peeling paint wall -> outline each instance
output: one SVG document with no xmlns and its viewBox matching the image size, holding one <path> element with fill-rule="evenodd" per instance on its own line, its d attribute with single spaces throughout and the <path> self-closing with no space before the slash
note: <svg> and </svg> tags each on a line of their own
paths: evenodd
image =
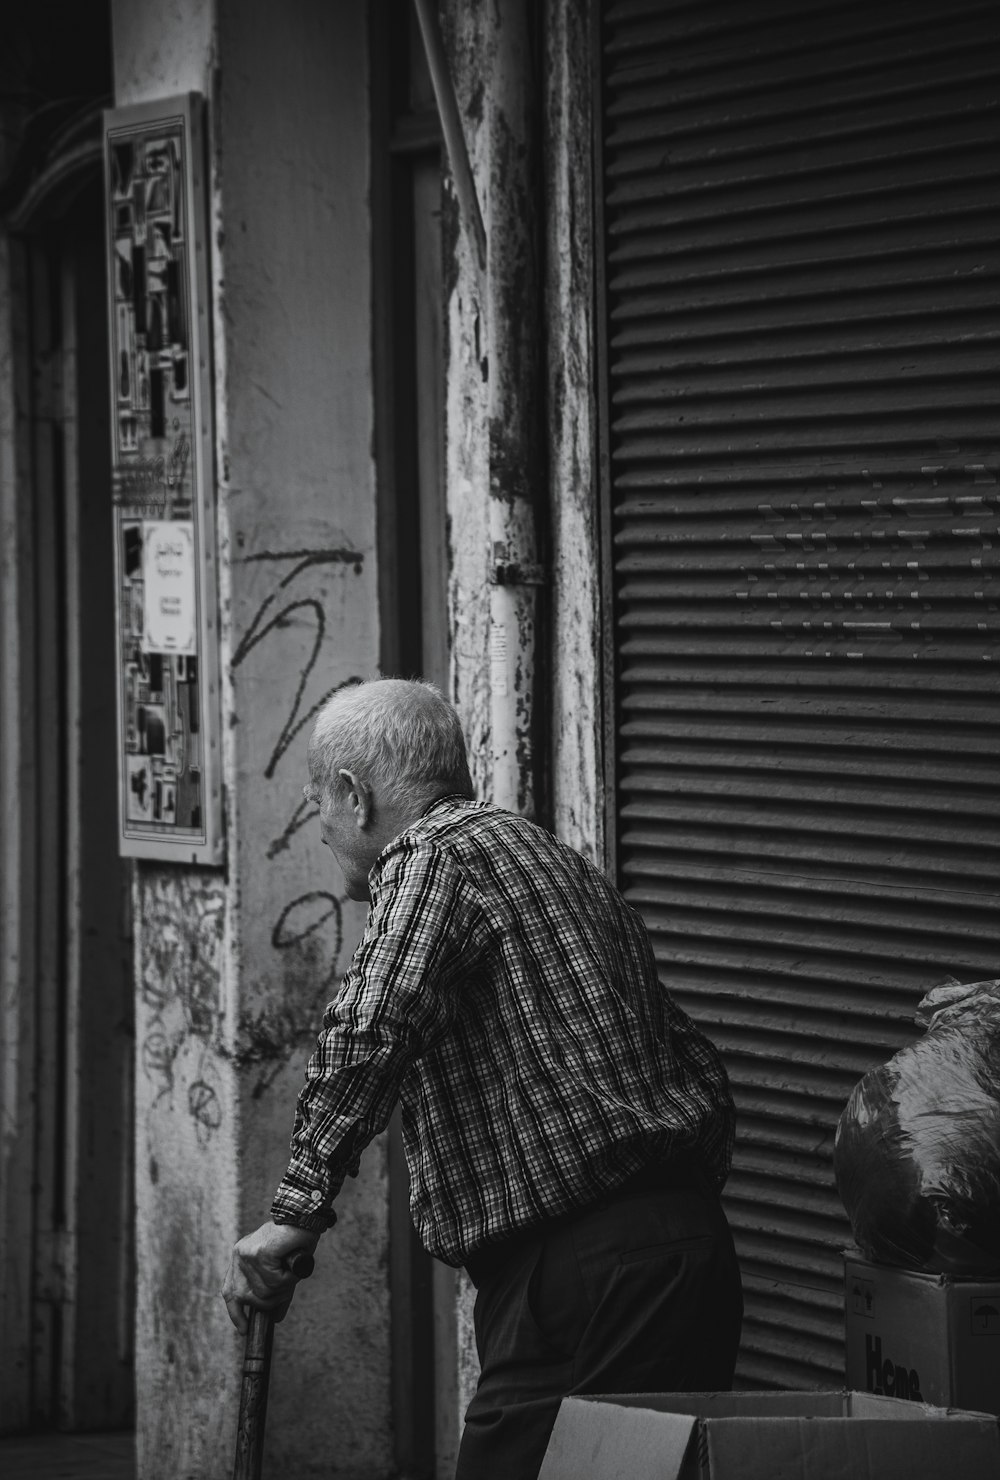
<svg viewBox="0 0 1000 1480">
<path fill-rule="evenodd" d="M 444 38 L 483 217 L 487 223 L 490 261 L 484 278 L 454 197 L 445 224 L 447 344 L 446 470 L 451 542 L 452 689 L 471 742 L 473 778 L 481 794 L 493 797 L 504 767 L 494 767 L 499 743 L 495 730 L 498 696 L 523 713 L 528 667 L 509 678 L 509 652 L 500 653 L 497 602 L 491 602 L 497 495 L 521 494 L 509 525 L 515 527 L 527 500 L 536 500 L 539 529 L 549 534 L 548 611 L 541 622 L 524 598 L 510 608 L 531 641 L 540 632 L 548 648 L 529 659 L 550 675 L 540 739 L 551 760 L 551 818 L 556 832 L 593 859 L 603 860 L 597 487 L 594 447 L 592 331 L 592 224 L 589 101 L 590 54 L 586 9 L 569 0 L 549 0 L 543 16 L 543 73 L 524 79 L 537 96 L 518 99 L 517 61 L 503 47 L 518 46 L 521 0 L 451 0 L 444 8 Z M 479 1376 L 471 1321 L 472 1291 L 462 1284 L 457 1309 L 460 1417 Z M 532 169 L 522 170 L 527 135 L 518 142 L 515 112 L 525 101 L 535 106 L 534 126 L 544 135 L 544 184 L 533 199 L 524 195 Z M 530 243 L 516 224 L 530 210 L 544 223 L 544 305 L 535 301 L 524 251 Z M 532 332 L 547 354 L 543 388 L 523 367 Z M 545 446 L 533 445 L 529 423 L 545 393 Z M 496 797 L 506 805 L 519 805 L 521 789 Z M 545 547 L 532 532 L 528 560 Z M 513 630 L 505 635 L 511 648 L 518 647 Z M 517 756 L 522 772 L 531 756 Z"/>
<path fill-rule="evenodd" d="M 592 320 L 594 253 L 591 141 L 590 37 L 586 8 L 567 0 L 552 0 L 547 10 L 546 48 L 545 131 L 547 411 L 552 564 L 551 628 L 552 674 L 552 819 L 555 833 L 598 864 L 604 863 L 601 615 L 600 602 L 599 487 L 595 439 L 595 371 Z"/>
<path fill-rule="evenodd" d="M 449 603 L 451 638 L 451 694 L 461 714 L 469 747 L 472 778 L 479 795 L 492 795 L 489 663 L 489 611 L 490 535 L 489 530 L 488 353 L 484 282 L 472 240 L 460 219 L 457 199 L 452 189 L 445 196 L 444 238 L 446 302 L 446 421 L 445 430 L 446 498 L 451 557 Z M 488 7 L 484 0 L 449 5 L 444 21 L 444 39 L 481 204 L 482 182 L 486 173 L 482 61 L 486 46 Z"/>
<path fill-rule="evenodd" d="M 266 1216 L 276 1180 L 285 1167 L 295 1095 L 325 1007 L 351 958 L 366 912 L 344 898 L 342 876 L 319 841 L 315 810 L 303 802 L 306 743 L 315 711 L 336 687 L 376 669 L 378 649 L 370 320 L 366 21 L 364 7 L 347 0 L 300 0 L 277 8 L 269 0 L 219 0 L 217 117 L 223 277 L 219 309 L 225 330 L 227 440 L 220 474 L 228 515 L 232 687 L 226 716 L 235 785 L 235 954 L 240 972 L 237 1034 L 242 1149 L 240 1225 L 252 1229 Z M 387 1179 L 384 1143 L 367 1153 L 360 1177 L 338 1199 L 338 1225 L 320 1245 L 315 1276 L 301 1291 L 279 1334 L 269 1407 L 269 1464 L 297 1475 L 384 1476 L 391 1466 Z"/>
<path fill-rule="evenodd" d="M 303 0 L 277 7 L 260 0 L 183 1 L 165 7 L 115 0 L 116 90 L 121 104 L 197 89 L 210 97 L 219 548 L 228 861 L 226 872 L 141 866 L 136 901 L 139 1004 L 138 1171 L 138 1387 L 140 1480 L 213 1477 L 231 1469 L 241 1349 L 218 1294 L 233 1239 L 263 1222 L 287 1156 L 295 1098 L 322 1013 L 361 933 L 363 911 L 343 898 L 343 880 L 319 842 L 315 814 L 301 798 L 310 721 L 326 695 L 352 677 L 373 672 L 378 654 L 371 401 L 366 39 L 364 6 Z M 338 1201 L 339 1223 L 321 1245 L 316 1271 L 276 1334 L 268 1422 L 267 1465 L 294 1475 L 379 1480 L 391 1471 L 386 1154 L 379 1142 Z"/>
<path fill-rule="evenodd" d="M 509 99 L 500 95 L 499 39 L 518 4 L 452 0 L 445 8 L 444 36 L 479 199 L 489 231 L 490 268 L 483 276 L 453 195 L 445 223 L 447 346 L 446 469 L 451 548 L 452 689 L 471 738 L 474 779 L 482 793 L 491 795 L 491 669 L 498 667 L 492 646 L 488 593 L 492 566 L 489 488 L 519 492 L 538 501 L 540 530 L 549 532 L 549 611 L 544 633 L 554 703 L 550 710 L 551 809 L 557 832 L 596 860 L 603 855 L 603 778 L 601 772 L 600 577 L 591 300 L 593 288 L 593 219 L 590 129 L 590 42 L 587 9 L 567 0 L 550 0 L 544 11 L 542 75 L 529 83 L 540 92 L 535 124 L 544 136 L 544 185 L 532 207 L 517 193 L 523 186 L 504 158 L 504 143 L 513 148 L 502 112 Z M 532 376 L 518 373 L 525 345 L 497 343 L 497 335 L 532 322 L 532 303 L 519 294 L 525 275 L 522 239 L 504 256 L 504 216 L 515 220 L 533 208 L 544 222 L 544 325 L 537 313 L 537 337 L 546 347 L 545 445 L 514 468 L 507 465 L 512 417 L 531 415 Z M 491 406 L 509 401 L 503 426 L 490 431 Z M 498 365 L 509 380 L 497 394 Z M 530 447 L 531 436 L 521 434 L 516 447 Z M 511 198 L 496 199 L 505 187 Z"/>
<path fill-rule="evenodd" d="M 521 0 L 505 0 L 489 36 L 486 101 L 489 176 L 486 190 L 488 243 L 487 290 L 491 561 L 491 659 L 493 784 L 495 801 L 532 818 L 545 815 L 543 745 L 539 745 L 540 689 L 544 681 L 543 588 L 548 579 L 540 560 L 542 528 L 546 525 L 546 461 L 543 453 L 541 364 L 544 341 L 540 287 L 541 180 L 540 161 L 541 82 L 536 57 L 537 12 Z"/>
<path fill-rule="evenodd" d="M 454 189 L 445 193 L 444 237 L 446 302 L 446 411 L 445 434 L 446 500 L 450 546 L 449 620 L 451 636 L 451 695 L 461 715 L 468 744 L 472 779 L 478 795 L 493 798 L 490 662 L 490 467 L 488 421 L 488 348 L 485 283 L 472 238 L 460 216 Z M 485 215 L 486 131 L 484 126 L 485 60 L 489 34 L 488 0 L 452 0 L 442 17 L 445 44 L 481 207 Z M 475 1291 L 463 1273 L 458 1274 L 456 1306 L 457 1431 L 479 1378 L 472 1315 Z"/>
<path fill-rule="evenodd" d="M 224 1464 L 218 1415 L 233 1410 L 237 1389 L 227 1318 L 218 1296 L 237 1214 L 239 1166 L 236 1088 L 229 1050 L 233 977 L 225 945 L 230 929 L 232 890 L 220 871 L 140 864 L 136 869 L 135 906 L 136 996 L 136 1367 L 138 1471 L 140 1480 L 164 1480 L 177 1475 L 206 1476 Z M 209 92 L 214 49 L 213 9 L 208 0 L 186 0 L 165 13 L 119 0 L 113 7 L 116 104 L 148 102 L 190 91 Z"/>
<path fill-rule="evenodd" d="M 224 1264 L 220 1247 L 234 1222 L 238 1173 L 237 1127 L 233 1111 L 233 1076 L 227 1053 L 224 942 L 227 895 L 217 872 L 197 874 L 181 868 L 147 867 L 138 870 L 136 1142 L 138 1304 L 136 1354 L 139 1472 L 142 1479 L 180 1474 L 207 1475 L 218 1462 L 216 1426 L 210 1416 L 231 1409 L 234 1389 L 218 1295 Z"/>
<path fill-rule="evenodd" d="M 119 102 L 196 89 L 212 95 L 215 324 L 228 871 L 224 874 L 143 866 L 138 891 L 140 989 L 140 1408 L 142 1480 L 221 1472 L 228 1462 L 239 1353 L 217 1294 L 232 1237 L 262 1220 L 285 1160 L 293 1100 L 322 1009 L 348 962 L 363 919 L 324 858 L 301 789 L 310 719 L 326 694 L 378 661 L 369 316 L 365 7 L 304 0 L 278 9 L 261 0 L 184 1 L 163 12 L 117 0 L 115 28 Z M 545 13 L 546 448 L 526 475 L 547 505 L 552 555 L 550 605 L 552 804 L 556 830 L 593 857 L 601 858 L 597 528 L 592 413 L 590 180 L 586 24 L 570 0 L 550 0 Z M 391 1472 L 385 1144 L 377 1145 L 341 1197 L 339 1226 L 321 1245 L 317 1272 L 277 1334 L 269 1416 L 269 1463 L 296 1475 L 376 1476 Z M 446 491 L 449 538 L 450 686 L 469 737 L 473 776 L 480 794 L 492 795 L 496 652 L 491 649 L 491 474 L 502 470 L 503 427 L 490 439 L 488 288 L 452 197 L 445 197 Z M 485 219 L 505 210 L 490 142 L 491 58 L 504 7 L 486 0 L 450 0 L 443 17 L 445 40 Z M 469 1286 L 459 1281 L 456 1432 L 477 1376 Z M 303 1403 L 321 1382 L 325 1401 Z"/>
</svg>

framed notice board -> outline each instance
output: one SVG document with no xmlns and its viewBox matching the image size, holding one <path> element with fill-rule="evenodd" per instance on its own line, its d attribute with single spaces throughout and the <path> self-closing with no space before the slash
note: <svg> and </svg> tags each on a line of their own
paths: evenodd
<svg viewBox="0 0 1000 1480">
<path fill-rule="evenodd" d="M 115 546 L 118 719 L 118 781 L 121 852 L 127 856 L 216 864 L 223 858 L 213 422 L 212 418 L 206 163 L 202 98 L 189 96 L 109 111 L 104 115 L 114 542 Z"/>
</svg>

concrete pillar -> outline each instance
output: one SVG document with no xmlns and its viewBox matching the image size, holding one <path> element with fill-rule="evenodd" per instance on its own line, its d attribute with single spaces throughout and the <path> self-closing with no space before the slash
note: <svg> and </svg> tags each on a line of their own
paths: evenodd
<svg viewBox="0 0 1000 1480">
<path fill-rule="evenodd" d="M 540 718 L 536 701 L 545 668 L 543 643 L 546 572 L 541 560 L 541 534 L 547 511 L 547 472 L 542 435 L 542 362 L 544 335 L 540 289 L 541 181 L 541 89 L 538 15 L 526 0 L 503 0 L 491 17 L 482 69 L 487 80 L 485 104 L 488 177 L 485 183 L 487 236 L 486 309 L 488 358 L 487 396 L 490 513 L 490 665 L 493 796 L 499 804 L 532 817 L 545 815 L 541 777 L 544 748 L 537 743 Z"/>
<path fill-rule="evenodd" d="M 541 807 L 559 834 L 593 858 L 602 861 L 600 592 L 591 338 L 592 250 L 589 33 L 586 9 L 570 0 L 547 0 L 542 17 L 522 0 L 446 0 L 443 17 L 445 46 L 487 235 L 487 267 L 483 274 L 468 221 L 453 193 L 446 220 L 447 342 L 447 496 L 451 531 L 452 688 L 470 738 L 474 779 L 480 792 L 516 810 L 537 811 L 546 761 L 552 765 L 548 804 Z M 478 1373 L 471 1319 L 473 1292 L 461 1281 L 457 1301 L 459 1409 L 471 1398 Z M 539 673 L 545 675 L 544 701 L 534 704 Z"/>
<path fill-rule="evenodd" d="M 551 660 L 551 822 L 555 833 L 601 866 L 605 862 L 601 618 L 601 542 L 596 435 L 596 373 L 593 318 L 594 242 L 591 146 L 592 130 L 591 37 L 587 8 L 571 0 L 550 0 L 546 8 L 544 114 L 544 271 L 546 367 L 546 439 L 550 512 L 551 590 L 549 628 Z"/>
<path fill-rule="evenodd" d="M 216 1477 L 230 1469 L 241 1350 L 218 1294 L 232 1241 L 267 1217 L 270 1195 L 285 1163 L 295 1095 L 324 1005 L 349 961 L 364 915 L 348 901 L 301 797 L 309 719 L 328 692 L 378 663 L 371 396 L 366 44 L 364 8 L 348 0 L 219 0 L 215 7 L 201 0 L 114 0 L 116 100 L 121 105 L 196 90 L 208 96 L 212 167 L 214 358 L 227 848 L 224 871 L 141 864 L 136 888 L 139 1070 L 137 1074 L 138 1406 L 140 1480 Z M 385 1147 L 378 1143 L 339 1201 L 340 1223 L 320 1246 L 317 1270 L 276 1335 L 268 1426 L 268 1467 L 275 1473 L 371 1480 L 391 1470 Z"/>
<path fill-rule="evenodd" d="M 453 194 L 446 241 L 446 278 L 449 282 L 446 451 L 452 547 L 453 690 L 471 740 L 474 781 L 482 794 L 514 810 L 537 814 L 544 746 L 538 743 L 537 685 L 544 662 L 541 619 L 545 579 L 539 534 L 547 506 L 546 467 L 541 426 L 543 328 L 539 253 L 541 85 L 535 11 L 521 0 L 449 4 L 445 18 L 446 50 L 487 239 L 485 274 L 471 226 L 468 203 Z M 472 1291 L 460 1281 L 457 1314 L 460 1410 L 472 1395 L 478 1373 L 471 1319 Z"/>
</svg>

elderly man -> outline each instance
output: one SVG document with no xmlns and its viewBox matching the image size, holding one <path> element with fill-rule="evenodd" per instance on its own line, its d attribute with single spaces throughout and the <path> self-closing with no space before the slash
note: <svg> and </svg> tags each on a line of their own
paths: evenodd
<svg viewBox="0 0 1000 1480">
<path fill-rule="evenodd" d="M 337 693 L 320 714 L 309 744 L 310 796 L 318 803 L 321 835 L 343 871 L 350 898 L 371 901 L 367 927 L 335 1001 L 329 1006 L 298 1102 L 290 1163 L 273 1201 L 271 1221 L 236 1244 L 223 1293 L 235 1325 L 245 1330 L 247 1303 L 283 1314 L 295 1285 L 285 1262 L 334 1223 L 336 1194 L 400 1099 L 414 1223 L 431 1255 L 468 1271 L 477 1289 L 475 1318 L 482 1377 L 465 1419 L 458 1480 L 519 1480 L 537 1475 L 561 1397 L 569 1393 L 717 1389 L 731 1386 L 742 1315 L 740 1276 L 718 1194 L 730 1166 L 735 1121 L 727 1080 L 717 1052 L 660 985 L 648 936 L 640 920 L 596 867 L 526 819 L 474 800 L 462 732 L 454 709 L 429 684 L 381 679 Z"/>
</svg>

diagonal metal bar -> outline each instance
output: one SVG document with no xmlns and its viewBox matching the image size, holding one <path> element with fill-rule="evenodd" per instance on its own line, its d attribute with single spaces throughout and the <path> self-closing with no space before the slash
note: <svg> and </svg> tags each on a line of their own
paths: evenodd
<svg viewBox="0 0 1000 1480">
<path fill-rule="evenodd" d="M 456 96 L 443 45 L 434 0 L 414 0 L 439 115 L 460 208 L 475 246 L 479 267 L 485 274 L 487 263 L 487 239 Z"/>
</svg>

